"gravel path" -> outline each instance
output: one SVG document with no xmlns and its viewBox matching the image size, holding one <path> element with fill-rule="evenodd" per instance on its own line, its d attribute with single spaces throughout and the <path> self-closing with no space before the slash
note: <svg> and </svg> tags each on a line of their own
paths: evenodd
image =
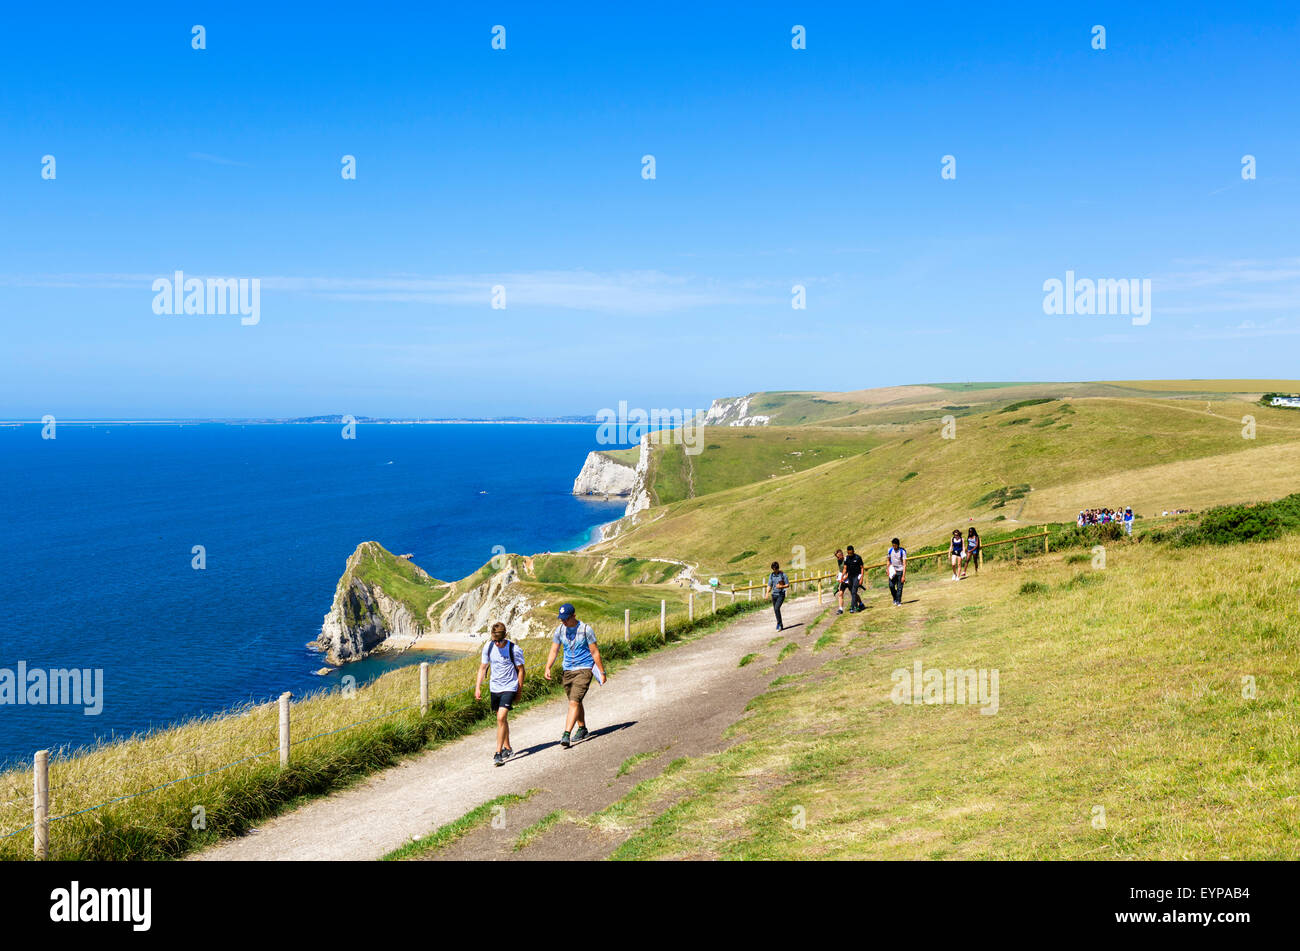
<svg viewBox="0 0 1300 951">
<path fill-rule="evenodd" d="M 352 787 L 311 802 L 297 810 L 271 820 L 242 837 L 226 840 L 194 856 L 198 860 L 299 860 L 376 859 L 414 838 L 431 832 L 494 797 L 539 788 L 556 801 L 572 806 L 597 808 L 617 792 L 613 781 L 620 766 L 632 754 L 667 749 L 648 769 L 659 770 L 676 755 L 692 755 L 723 746 L 721 732 L 742 715 L 745 704 L 771 680 L 770 665 L 782 645 L 767 646 L 776 635 L 770 611 L 759 611 L 696 641 L 675 645 L 616 667 L 605 686 L 592 685 L 586 701 L 590 737 L 566 751 L 558 745 L 566 704 L 561 696 L 512 718 L 511 731 L 515 757 L 499 768 L 492 765 L 492 731 L 484 730 L 407 760 Z M 805 658 L 811 645 L 808 625 L 820 611 L 815 595 L 805 595 L 783 607 L 789 641 L 798 643 Z M 738 669 L 739 658 L 750 652 L 763 652 L 764 660 Z M 529 655 L 529 676 L 540 676 L 543 657 Z"/>
</svg>

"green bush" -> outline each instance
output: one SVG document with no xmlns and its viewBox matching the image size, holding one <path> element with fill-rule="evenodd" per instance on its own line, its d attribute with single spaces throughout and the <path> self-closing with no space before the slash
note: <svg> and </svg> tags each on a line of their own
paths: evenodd
<svg viewBox="0 0 1300 951">
<path fill-rule="evenodd" d="M 1219 545 L 1250 541 L 1264 541 L 1277 538 L 1285 533 L 1300 530 L 1300 493 L 1296 493 L 1279 500 L 1251 505 L 1231 505 L 1215 507 L 1204 513 L 1198 522 L 1178 527 L 1170 534 L 1173 544 L 1178 547 L 1205 544 Z"/>
<path fill-rule="evenodd" d="M 1048 585 L 1039 581 L 1026 581 L 1020 586 L 1019 593 L 1022 595 L 1035 595 L 1048 592 L 1050 589 Z"/>
</svg>

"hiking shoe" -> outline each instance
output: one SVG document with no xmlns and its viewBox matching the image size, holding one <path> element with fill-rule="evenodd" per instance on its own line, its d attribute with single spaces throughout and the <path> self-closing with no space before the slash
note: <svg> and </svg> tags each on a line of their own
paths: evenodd
<svg viewBox="0 0 1300 951">
<path fill-rule="evenodd" d="M 589 732 L 585 726 L 578 726 L 572 734 L 572 740 L 576 742 L 581 740 L 588 736 Z"/>
<path fill-rule="evenodd" d="M 498 751 L 498 752 L 494 754 L 493 759 L 494 765 L 498 767 L 502 765 L 504 760 L 502 752 Z"/>
<path fill-rule="evenodd" d="M 506 747 L 502 749 L 501 753 L 503 761 L 512 757 L 513 755 L 513 751 L 510 747 Z"/>
<path fill-rule="evenodd" d="M 560 741 L 561 747 L 566 749 L 570 747 L 571 744 L 570 739 L 570 733 L 567 731 L 562 734 Z"/>
<path fill-rule="evenodd" d="M 836 615 L 842 615 L 844 612 L 842 608 L 838 608 L 836 613 L 838 614 Z"/>
</svg>

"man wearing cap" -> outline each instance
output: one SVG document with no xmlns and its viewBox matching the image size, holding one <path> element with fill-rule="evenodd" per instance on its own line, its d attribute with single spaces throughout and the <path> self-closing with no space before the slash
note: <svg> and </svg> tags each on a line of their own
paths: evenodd
<svg viewBox="0 0 1300 951">
<path fill-rule="evenodd" d="M 595 671 L 600 682 L 604 682 L 606 674 L 593 630 L 589 624 L 578 620 L 574 606 L 567 603 L 560 607 L 558 615 L 560 622 L 553 634 L 551 647 L 543 672 L 545 680 L 551 680 L 551 669 L 561 648 L 563 648 L 563 685 L 569 704 L 565 727 L 560 743 L 564 749 L 588 736 L 583 701 Z"/>
</svg>

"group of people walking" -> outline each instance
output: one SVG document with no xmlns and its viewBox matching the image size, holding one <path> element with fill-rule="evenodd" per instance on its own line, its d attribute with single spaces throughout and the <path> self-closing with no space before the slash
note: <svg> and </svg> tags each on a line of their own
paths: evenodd
<svg viewBox="0 0 1300 951">
<path fill-rule="evenodd" d="M 1090 525 L 1103 524 L 1108 524 L 1112 522 L 1118 522 L 1122 523 L 1127 534 L 1132 534 L 1132 528 L 1135 517 L 1131 508 L 1126 505 L 1123 509 L 1099 508 L 1080 510 L 1076 520 L 1076 526 L 1082 528 Z"/>
<path fill-rule="evenodd" d="M 603 685 L 607 677 L 593 626 L 578 619 L 574 605 L 566 603 L 559 608 L 558 621 L 542 676 L 548 681 L 552 679 L 551 669 L 562 652 L 562 681 L 568 704 L 560 746 L 565 749 L 589 735 L 583 702 L 593 681 Z M 500 766 L 514 755 L 510 739 L 508 715 L 521 696 L 527 670 L 522 648 L 508 638 L 505 624 L 494 623 L 482 650 L 474 690 L 475 700 L 481 700 L 484 679 L 488 680 L 491 708 L 497 719 L 495 765 Z M 852 545 L 836 550 L 838 614 L 844 614 L 845 592 L 849 597 L 849 614 L 867 609 L 860 594 L 866 582 L 866 565 Z M 960 530 L 953 531 L 950 550 L 953 580 L 966 577 L 968 564 L 978 572 L 981 550 L 978 532 L 972 526 L 964 539 Z M 893 605 L 901 606 L 906 575 L 908 555 L 899 538 L 893 538 L 884 558 Z M 777 561 L 773 561 L 767 582 L 778 631 L 785 629 L 781 610 L 791 583 Z"/>
<path fill-rule="evenodd" d="M 552 635 L 552 642 L 543 672 L 544 680 L 552 680 L 552 668 L 562 650 L 562 683 L 568 702 L 565 724 L 559 744 L 564 750 L 589 735 L 586 723 L 584 701 L 592 680 L 602 685 L 607 677 L 593 628 L 578 619 L 573 605 L 566 603 L 560 607 L 558 614 L 559 624 Z M 522 648 L 508 639 L 505 624 L 498 622 L 492 625 L 489 638 L 482 650 L 474 691 L 475 700 L 481 700 L 483 681 L 490 671 L 489 686 L 491 708 L 497 718 L 495 765 L 500 766 L 513 755 L 508 720 L 509 712 L 520 697 L 527 672 Z"/>
<path fill-rule="evenodd" d="M 850 546 L 835 551 L 837 566 L 836 575 L 837 615 L 844 613 L 845 592 L 848 593 L 849 613 L 856 613 L 866 609 L 860 593 L 866 582 L 866 567 L 860 555 Z M 964 538 L 960 529 L 953 531 L 949 551 L 953 580 L 965 579 L 969 565 L 978 573 L 981 556 L 981 539 L 973 525 Z M 899 538 L 893 538 L 884 560 L 893 606 L 900 606 L 906 577 L 907 553 Z M 790 585 L 787 575 L 781 570 L 779 562 L 774 561 L 766 584 L 771 598 L 778 632 L 784 628 L 781 609 Z"/>
</svg>

